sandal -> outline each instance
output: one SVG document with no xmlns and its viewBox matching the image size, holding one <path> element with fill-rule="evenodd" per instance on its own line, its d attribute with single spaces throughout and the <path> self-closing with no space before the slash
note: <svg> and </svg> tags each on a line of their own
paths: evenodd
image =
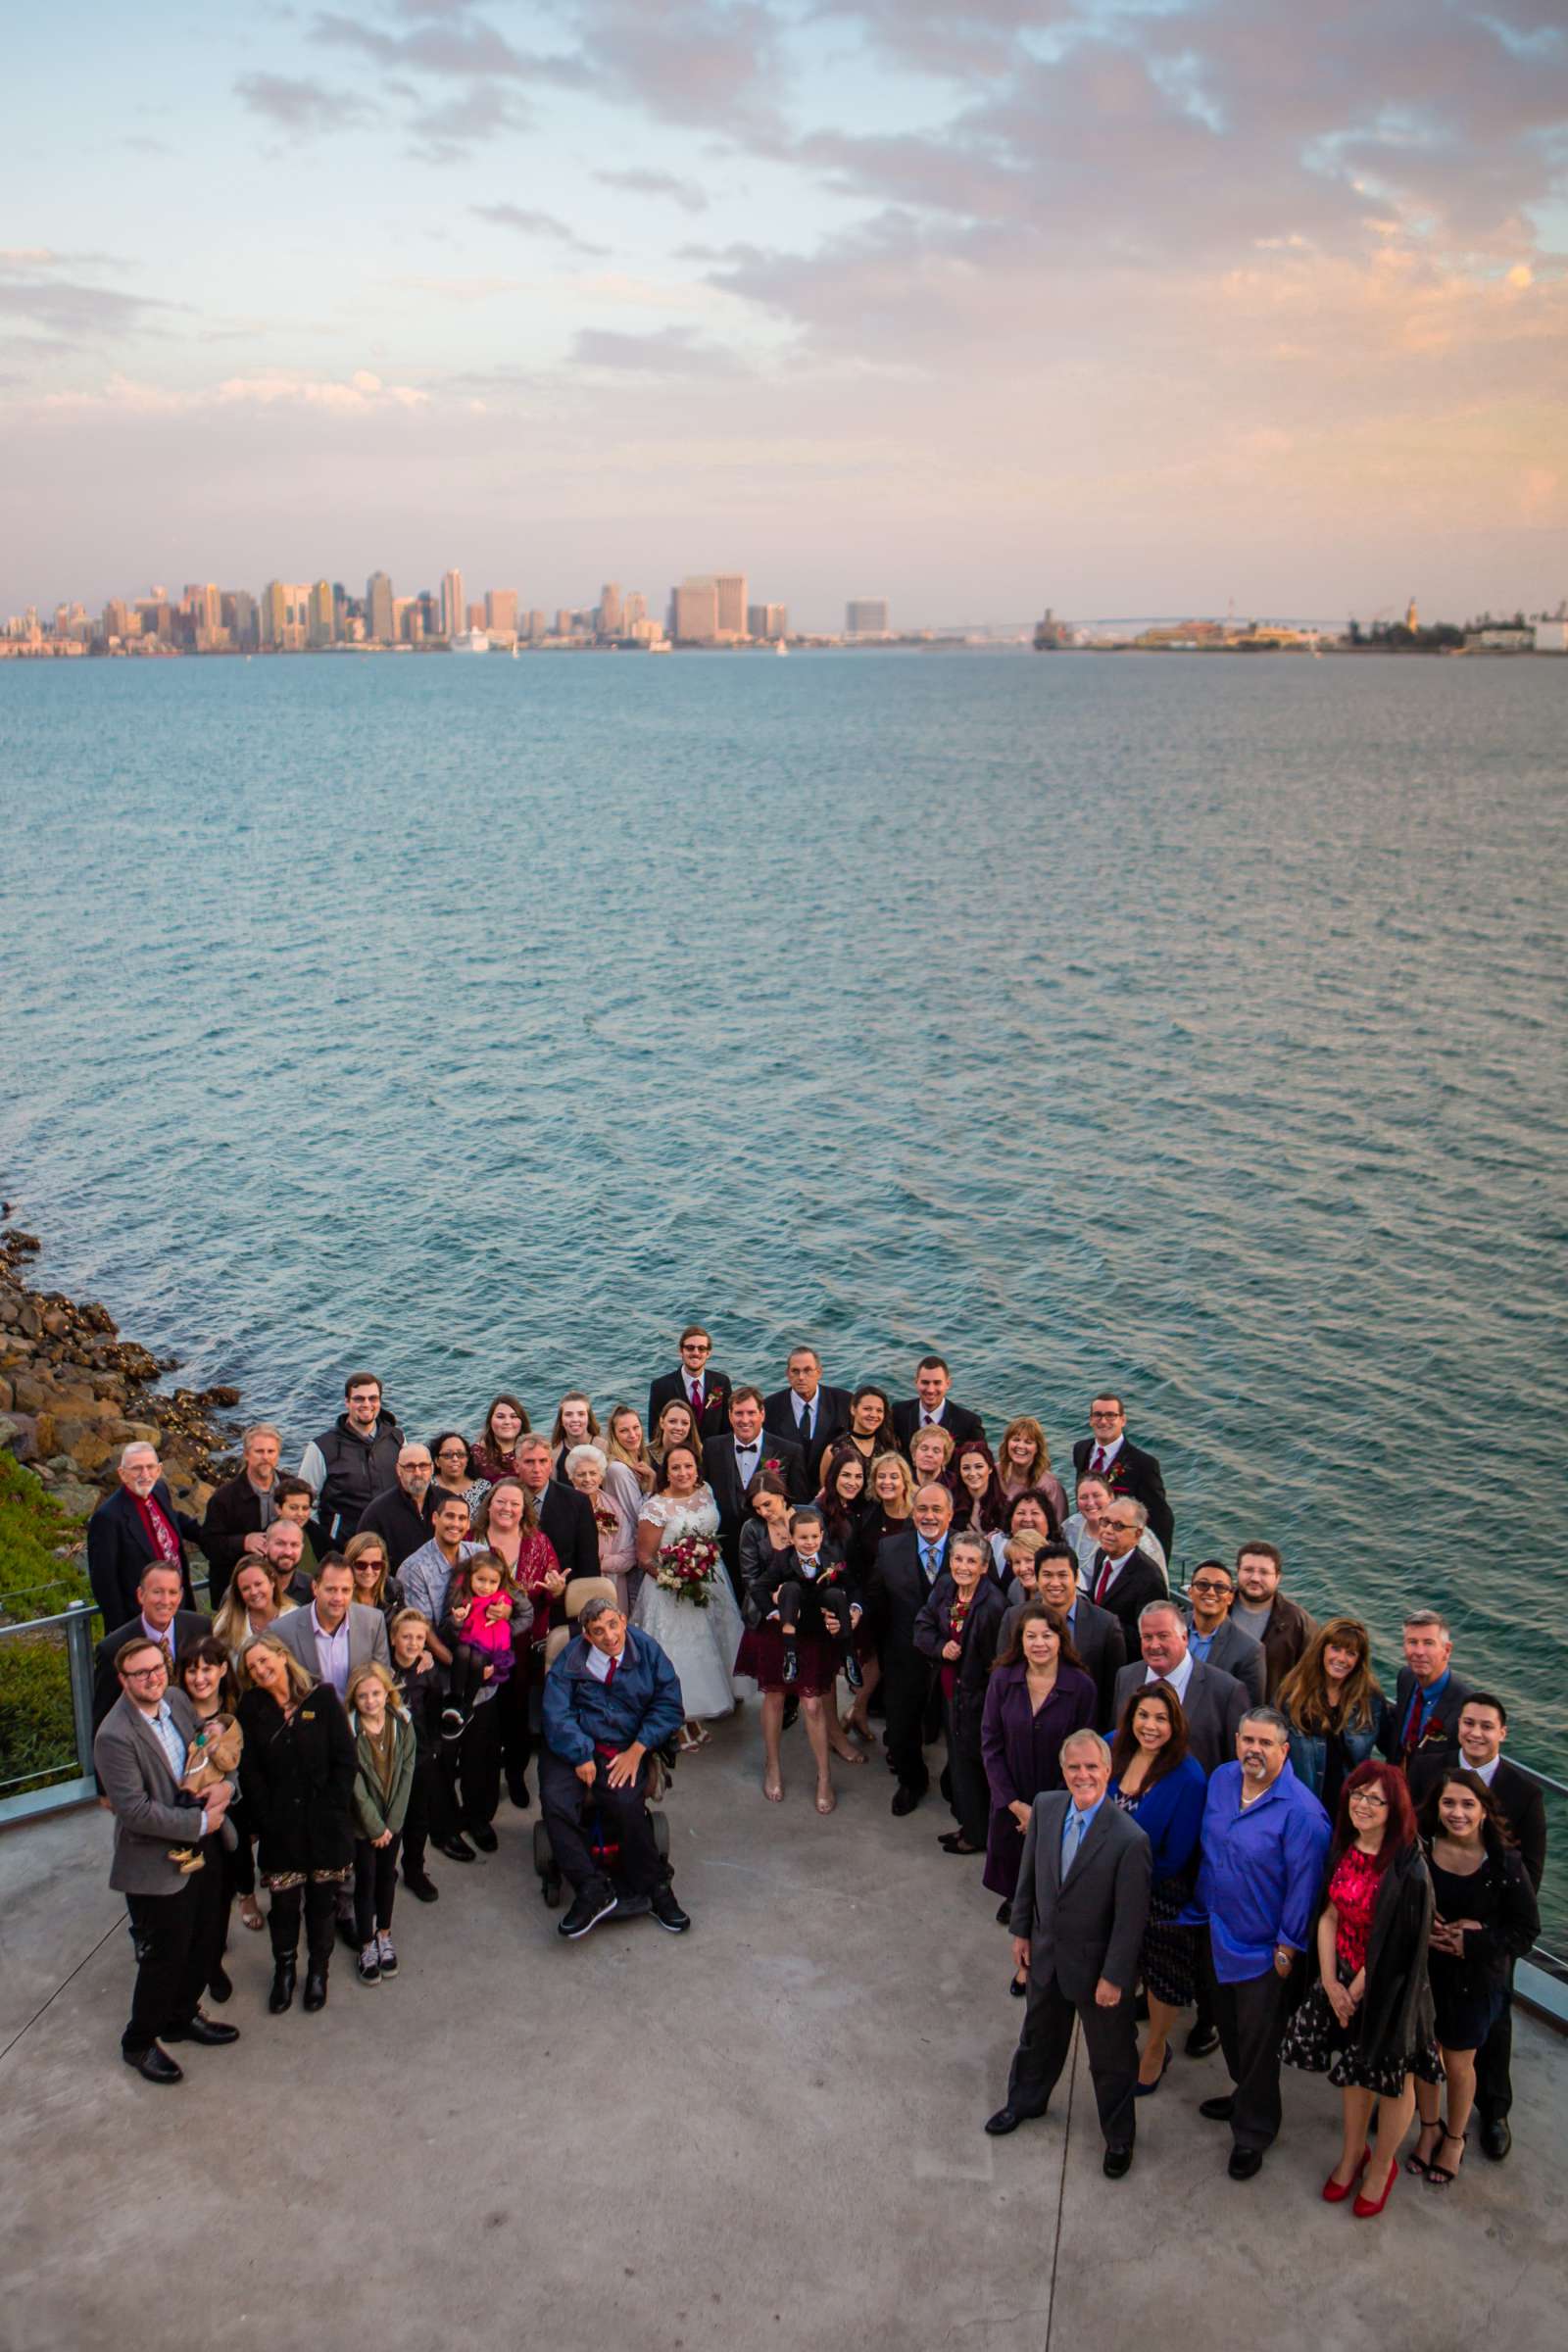
<svg viewBox="0 0 1568 2352">
<path fill-rule="evenodd" d="M 1429 2178 L 1431 2158 L 1444 2135 L 1442 2122 L 1422 2123 L 1418 2135 L 1417 2146 L 1405 2161 L 1405 2169 L 1408 2174 L 1424 2179 Z M 1420 2147 L 1420 2141 L 1429 2132 L 1438 2135 L 1429 2149 L 1423 2154 Z"/>
<path fill-rule="evenodd" d="M 1427 2185 L 1442 2189 L 1447 2189 L 1456 2179 L 1459 2167 L 1449 2168 L 1429 2162 L 1426 2172 Z M 1469 2137 L 1469 2131 L 1462 2134 L 1454 2134 L 1444 2126 L 1442 2142 L 1445 2146 L 1450 2142 L 1463 2148 Z"/>
<path fill-rule="evenodd" d="M 266 1922 L 254 1895 L 240 1899 L 239 1913 L 242 1924 L 248 1931 L 261 1932 L 265 1929 Z"/>
</svg>

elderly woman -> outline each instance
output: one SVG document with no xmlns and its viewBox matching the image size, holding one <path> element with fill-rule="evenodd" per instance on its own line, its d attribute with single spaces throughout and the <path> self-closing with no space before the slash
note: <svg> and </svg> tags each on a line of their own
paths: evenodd
<svg viewBox="0 0 1568 2352">
<path fill-rule="evenodd" d="M 240 1666 L 241 1695 L 238 1717 L 244 1740 L 240 1764 L 240 1789 L 257 1834 L 260 1882 L 272 1895 L 268 1921 L 275 1966 L 268 2008 L 276 2015 L 293 2005 L 297 1953 L 303 1912 L 307 1943 L 306 2010 L 317 2011 L 326 2004 L 337 1891 L 352 1876 L 354 1855 L 352 1809 L 357 1755 L 347 1720 L 330 1685 L 314 1680 L 273 1633 L 263 1633 L 244 1651 Z"/>
<path fill-rule="evenodd" d="M 997 1459 L 999 1481 L 1004 1497 L 1008 1500 L 1026 1491 L 1044 1491 L 1051 1498 L 1059 1524 L 1069 1513 L 1065 1491 L 1052 1469 L 1050 1452 L 1045 1431 L 1038 1420 L 1030 1416 L 1019 1416 L 1010 1421 L 1004 1431 Z"/>
<path fill-rule="evenodd" d="M 946 1571 L 938 1575 L 927 1599 L 914 1620 L 914 1647 L 937 1664 L 942 1692 L 956 1831 L 938 1838 L 950 1855 L 984 1853 L 991 1808 L 982 1742 L 983 1708 L 1005 1606 L 1000 1586 L 990 1574 L 990 1547 L 984 1537 L 968 1531 L 952 1538 Z"/>
<path fill-rule="evenodd" d="M 637 1525 L 643 1494 L 637 1479 L 622 1463 L 610 1461 L 599 1444 L 586 1441 L 568 1447 L 563 1464 L 568 1483 L 587 1498 L 594 1513 L 601 1572 L 614 1583 L 617 1605 L 623 1615 L 629 1613 L 642 1573 L 637 1564 Z"/>
<path fill-rule="evenodd" d="M 608 1415 L 605 1450 L 609 1461 L 619 1463 L 630 1471 L 644 1495 L 655 1491 L 658 1481 L 658 1470 L 649 1449 L 641 1418 L 633 1406 L 618 1401 Z"/>
<path fill-rule="evenodd" d="M 266 1561 L 250 1555 L 239 1566 L 213 1623 L 213 1638 L 221 1643 L 232 1666 L 248 1642 L 267 1630 L 282 1615 L 297 1606 L 293 1599 L 279 1596 L 278 1588 Z"/>
</svg>

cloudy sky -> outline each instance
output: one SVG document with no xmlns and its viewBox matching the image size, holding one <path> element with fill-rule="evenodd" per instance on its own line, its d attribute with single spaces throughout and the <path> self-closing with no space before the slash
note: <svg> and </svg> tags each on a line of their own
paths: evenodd
<svg viewBox="0 0 1568 2352">
<path fill-rule="evenodd" d="M 228 585 L 390 568 L 400 592 L 432 582 L 447 564 L 546 607 L 590 602 L 608 576 L 662 598 L 683 571 L 736 567 L 807 624 L 836 621 L 847 594 L 885 594 L 906 622 L 1225 610 L 1309 613 L 1554 605 L 1568 587 L 1568 38 L 1553 0 L 344 0 L 338 8 L 136 9 L 82 0 L 66 17 L 11 12 L 0 90 L 0 610 L 208 577 Z"/>
</svg>

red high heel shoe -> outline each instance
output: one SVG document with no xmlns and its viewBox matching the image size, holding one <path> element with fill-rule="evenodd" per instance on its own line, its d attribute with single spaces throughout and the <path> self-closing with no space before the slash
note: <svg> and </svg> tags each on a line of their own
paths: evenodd
<svg viewBox="0 0 1568 2352">
<path fill-rule="evenodd" d="M 1335 2204 L 1345 2201 L 1354 2193 L 1370 2160 L 1370 2146 L 1364 2148 L 1350 2182 L 1346 2184 L 1338 2183 L 1332 2173 L 1322 2188 L 1323 2201 Z"/>
<path fill-rule="evenodd" d="M 1376 2200 L 1369 2199 L 1364 2193 L 1358 2193 L 1352 2206 L 1352 2217 L 1360 2219 L 1375 2218 L 1383 2213 L 1398 2172 L 1397 2160 L 1393 2160 L 1390 2164 L 1384 2189 Z"/>
</svg>

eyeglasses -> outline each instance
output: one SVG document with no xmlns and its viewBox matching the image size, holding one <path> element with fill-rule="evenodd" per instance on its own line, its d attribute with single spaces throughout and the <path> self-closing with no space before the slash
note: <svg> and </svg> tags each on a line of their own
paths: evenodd
<svg viewBox="0 0 1568 2352">
<path fill-rule="evenodd" d="M 165 1676 L 166 1668 L 160 1663 L 143 1669 L 122 1669 L 122 1680 L 148 1681 Z"/>
<path fill-rule="evenodd" d="M 1189 1588 L 1190 1592 L 1197 1594 L 1223 1594 L 1231 1592 L 1231 1586 L 1227 1580 L 1209 1579 L 1199 1579 L 1193 1581 Z"/>
</svg>

